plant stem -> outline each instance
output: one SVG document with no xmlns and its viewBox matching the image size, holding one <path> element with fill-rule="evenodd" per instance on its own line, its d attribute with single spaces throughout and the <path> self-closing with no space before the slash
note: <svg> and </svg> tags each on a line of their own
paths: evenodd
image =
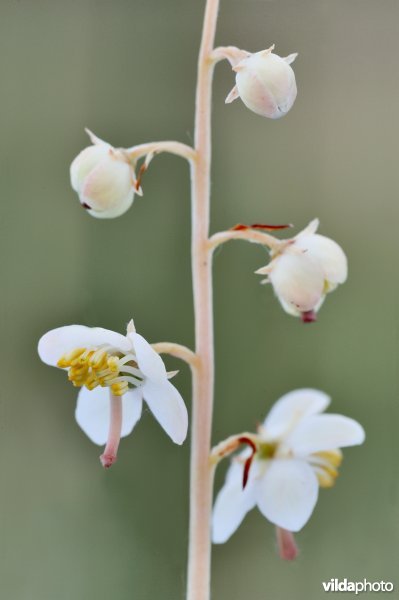
<svg viewBox="0 0 399 600">
<path fill-rule="evenodd" d="M 137 160 L 142 157 L 153 152 L 156 153 L 166 152 L 180 156 L 190 161 L 195 158 L 195 152 L 192 147 L 182 143 L 174 141 L 160 141 L 156 142 L 150 142 L 134 146 L 126 150 L 126 152 L 132 160 Z"/>
<path fill-rule="evenodd" d="M 185 346 L 179 344 L 168 342 L 158 342 L 152 345 L 153 349 L 160 354 L 168 354 L 184 361 L 191 366 L 192 369 L 195 369 L 197 364 L 197 358 L 194 352 Z"/>
<path fill-rule="evenodd" d="M 195 144 L 196 158 L 191 164 L 192 224 L 192 262 L 196 350 L 198 363 L 193 375 L 192 437 L 190 473 L 190 513 L 187 600 L 210 600 L 211 519 L 212 505 L 213 471 L 210 461 L 211 435 L 213 403 L 214 369 L 213 316 L 212 291 L 212 253 L 208 245 L 210 206 L 211 127 L 211 91 L 214 63 L 211 58 L 215 34 L 219 0 L 207 0 L 198 63 L 195 118 Z"/>
<path fill-rule="evenodd" d="M 232 240 L 243 240 L 263 245 L 276 250 L 284 244 L 286 240 L 280 240 L 266 233 L 253 230 L 251 228 L 241 231 L 236 231 L 232 230 L 219 232 L 211 236 L 209 240 L 209 247 L 213 249 L 226 242 Z"/>
</svg>

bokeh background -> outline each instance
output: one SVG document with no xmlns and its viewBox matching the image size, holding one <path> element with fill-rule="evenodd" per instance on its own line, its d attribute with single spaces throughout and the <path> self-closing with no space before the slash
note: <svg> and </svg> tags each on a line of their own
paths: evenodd
<svg viewBox="0 0 399 600">
<path fill-rule="evenodd" d="M 41 365 L 36 352 L 37 340 L 47 329 L 74 322 L 122 331 L 132 315 L 140 332 L 151 341 L 170 340 L 193 345 L 193 319 L 189 255 L 190 235 L 189 175 L 185 162 L 165 154 L 154 161 L 144 181 L 145 194 L 122 219 L 95 221 L 82 210 L 69 184 L 69 163 L 86 144 L 85 125 L 116 146 L 172 138 L 191 143 L 196 65 L 204 0 L 0 0 L 1 128 L 0 154 L 1 386 L 0 452 L 1 470 L 1 596 L 10 600 L 173 600 L 184 599 L 187 537 L 189 443 L 176 448 L 147 411 L 132 436 L 122 441 L 118 464 L 105 473 L 98 462 L 99 449 L 90 443 L 74 422 L 75 392 L 60 371 Z M 305 385 L 323 389 L 333 397 L 332 411 L 349 415 L 363 423 L 368 435 L 365 446 L 347 450 L 336 487 L 322 493 L 313 517 L 297 538 L 302 553 L 293 565 L 278 561 L 273 528 L 254 510 L 228 544 L 213 549 L 213 600 L 316 600 L 325 596 L 320 583 L 333 577 L 396 582 L 398 598 L 398 380 L 398 216 L 399 3 L 395 0 L 223 0 L 216 43 L 258 51 L 275 42 L 278 54 L 300 53 L 294 66 L 300 94 L 291 113 L 277 123 L 250 113 L 239 101 L 227 107 L 223 102 L 234 81 L 227 63 L 217 67 L 214 91 L 214 141 L 212 232 L 243 222 L 291 222 L 300 229 L 318 215 L 323 233 L 337 240 L 349 254 L 350 280 L 325 301 L 318 324 L 306 326 L 283 312 L 268 286 L 262 287 L 253 272 L 267 261 L 264 251 L 250 244 L 231 243 L 216 253 L 214 273 L 217 372 L 214 443 L 237 431 L 252 429 L 282 393 Z M 175 381 L 190 406 L 189 369 L 170 359 L 167 367 L 182 369 Z M 218 489 L 224 478 L 224 464 L 217 478 Z"/>
</svg>

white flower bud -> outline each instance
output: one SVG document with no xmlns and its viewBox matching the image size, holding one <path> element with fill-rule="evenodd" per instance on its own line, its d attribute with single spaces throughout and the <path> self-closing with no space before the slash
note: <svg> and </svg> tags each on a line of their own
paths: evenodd
<svg viewBox="0 0 399 600">
<path fill-rule="evenodd" d="M 270 264 L 263 268 L 258 270 L 257 273 L 266 274 L 284 310 L 294 316 L 300 316 L 304 322 L 314 321 L 327 293 L 333 291 L 339 284 L 344 283 L 347 277 L 347 259 L 341 247 L 334 241 L 324 236 L 315 233 L 319 220 L 315 220 L 304 230 L 291 240 L 282 244 L 281 250 L 275 254 Z"/>
<path fill-rule="evenodd" d="M 119 216 L 126 212 L 133 202 L 135 190 L 135 176 L 133 168 L 123 150 L 118 150 L 106 143 L 93 136 L 95 143 L 82 151 L 72 162 L 70 170 L 71 184 L 74 190 L 78 193 L 81 205 L 92 215 L 98 218 L 111 218 Z"/>
<path fill-rule="evenodd" d="M 236 73 L 236 85 L 226 99 L 227 103 L 231 102 L 239 96 L 248 108 L 259 115 L 274 119 L 284 116 L 291 108 L 295 100 L 297 93 L 296 81 L 294 72 L 290 65 L 297 57 L 296 53 L 283 58 L 273 53 L 274 46 L 266 50 L 252 54 L 240 61 L 233 69 Z"/>
</svg>

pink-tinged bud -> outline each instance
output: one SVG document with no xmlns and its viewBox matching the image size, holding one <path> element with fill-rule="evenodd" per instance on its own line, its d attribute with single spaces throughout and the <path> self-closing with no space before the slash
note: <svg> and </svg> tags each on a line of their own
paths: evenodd
<svg viewBox="0 0 399 600">
<path fill-rule="evenodd" d="M 126 212 L 133 202 L 135 191 L 135 176 L 133 168 L 123 150 L 118 150 L 106 143 L 100 141 L 83 150 L 72 162 L 70 170 L 71 184 L 74 190 L 78 193 L 81 205 L 93 216 L 99 218 L 111 218 L 119 216 Z"/>
<path fill-rule="evenodd" d="M 247 107 L 255 113 L 268 118 L 277 119 L 285 115 L 291 108 L 295 100 L 297 93 L 296 81 L 294 72 L 290 65 L 295 59 L 298 54 L 292 54 L 284 58 L 273 53 L 274 46 L 266 50 L 252 54 L 239 62 L 233 69 L 236 73 L 236 85 L 230 93 L 226 100 L 227 103 L 231 102 L 239 96 Z"/>
<path fill-rule="evenodd" d="M 301 317 L 302 321 L 307 323 L 316 321 L 316 314 L 323 302 L 327 294 L 346 281 L 347 275 L 347 259 L 341 247 L 334 241 L 324 236 L 315 233 L 319 222 L 315 220 L 304 230 L 291 240 L 282 243 L 280 250 L 274 253 L 272 261 L 265 267 L 258 270 L 257 273 L 267 275 L 282 306 L 286 312 L 294 316 Z"/>
</svg>

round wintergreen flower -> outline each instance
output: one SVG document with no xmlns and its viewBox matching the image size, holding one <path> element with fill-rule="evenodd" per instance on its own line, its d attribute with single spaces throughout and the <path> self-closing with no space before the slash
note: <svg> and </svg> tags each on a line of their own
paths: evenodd
<svg viewBox="0 0 399 600">
<path fill-rule="evenodd" d="M 120 216 L 128 210 L 132 204 L 135 193 L 141 193 L 140 189 L 136 189 L 137 185 L 133 164 L 129 160 L 127 152 L 122 149 L 116 149 L 106 142 L 98 138 L 89 132 L 93 144 L 85 148 L 73 161 L 70 168 L 71 187 L 78 193 L 81 205 L 93 216 L 99 218 L 112 218 Z"/>
<path fill-rule="evenodd" d="M 297 94 L 297 89 L 294 71 L 290 65 L 298 55 L 295 53 L 283 58 L 273 53 L 274 45 L 268 49 L 248 55 L 232 67 L 236 74 L 236 85 L 225 100 L 228 104 L 239 97 L 250 110 L 262 116 L 274 119 L 284 116 L 292 107 Z"/>
<path fill-rule="evenodd" d="M 268 278 L 262 282 L 270 282 L 282 306 L 286 312 L 294 316 L 300 316 L 304 322 L 314 321 L 317 313 L 327 294 L 346 281 L 347 277 L 347 259 L 341 247 L 334 241 L 322 235 L 316 233 L 319 222 L 316 218 L 307 227 L 291 240 L 283 241 L 276 251 L 272 252 L 272 261 L 266 266 L 255 272 L 259 274 L 267 274 Z"/>
<path fill-rule="evenodd" d="M 244 451 L 232 460 L 224 485 L 216 499 L 213 516 L 213 542 L 218 543 L 226 542 L 236 530 L 247 513 L 256 506 L 266 518 L 280 528 L 292 532 L 299 531 L 309 519 L 317 502 L 319 486 L 330 487 L 334 484 L 342 458 L 341 447 L 361 444 L 365 438 L 364 430 L 355 420 L 341 415 L 321 414 L 329 404 L 330 399 L 325 393 L 312 389 L 299 389 L 286 394 L 277 401 L 256 434 L 251 434 L 250 443 L 253 448 Z M 252 452 L 253 456 L 248 472 L 247 465 Z"/>
<path fill-rule="evenodd" d="M 80 325 L 65 326 L 47 332 L 39 341 L 38 350 L 40 358 L 47 364 L 68 370 L 68 377 L 74 386 L 80 387 L 75 416 L 80 427 L 95 444 L 103 445 L 112 438 L 111 449 L 106 450 L 102 458 L 103 466 L 110 466 L 116 459 L 116 452 L 120 437 L 128 436 L 141 416 L 143 399 L 159 423 L 175 443 L 182 444 L 187 435 L 188 419 L 186 406 L 178 391 L 170 382 L 163 361 L 159 355 L 143 337 L 136 332 L 132 321 L 130 321 L 126 336 L 103 328 L 91 328 Z"/>
</svg>

